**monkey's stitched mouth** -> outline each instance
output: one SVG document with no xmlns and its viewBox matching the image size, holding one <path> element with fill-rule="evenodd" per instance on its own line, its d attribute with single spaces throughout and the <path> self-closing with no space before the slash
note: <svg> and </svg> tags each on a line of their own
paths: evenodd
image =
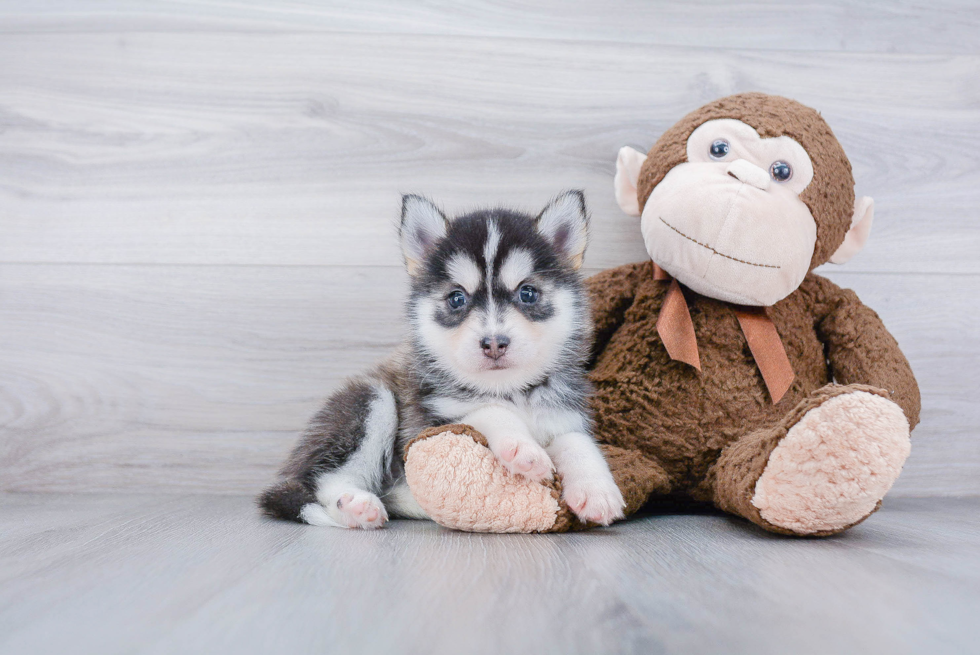
<svg viewBox="0 0 980 655">
<path fill-rule="evenodd" d="M 782 268 L 779 266 L 756 263 L 745 261 L 720 252 L 708 245 L 700 242 L 693 238 L 685 234 L 667 222 L 659 215 L 658 219 L 669 228 L 681 236 L 698 245 L 705 248 L 722 257 L 740 263 L 752 266 L 775 269 Z"/>
</svg>

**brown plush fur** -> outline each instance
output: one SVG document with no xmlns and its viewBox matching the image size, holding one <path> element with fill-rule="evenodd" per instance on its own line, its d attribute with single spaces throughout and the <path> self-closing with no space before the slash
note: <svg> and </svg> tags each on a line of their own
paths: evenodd
<svg viewBox="0 0 980 655">
<path fill-rule="evenodd" d="M 788 393 L 774 406 L 730 304 L 683 289 L 698 338 L 702 372 L 669 357 L 655 327 L 668 284 L 654 280 L 654 263 L 647 261 L 602 272 L 588 281 L 597 338 L 592 375 L 597 438 L 616 454 L 608 459 L 627 501 L 627 513 L 635 512 L 645 501 L 662 497 L 681 497 L 711 503 L 774 531 L 790 533 L 765 522 L 749 501 L 770 454 L 788 430 L 809 410 L 842 391 L 865 390 L 890 398 L 902 408 L 912 428 L 917 424 L 920 407 L 919 390 L 907 360 L 874 311 L 862 304 L 856 295 L 811 272 L 797 290 L 767 310 L 784 344 L 796 377 Z M 743 94 L 719 100 L 689 114 L 657 140 L 641 170 L 637 193 L 641 207 L 670 169 L 686 160 L 686 140 L 698 125 L 716 118 L 735 118 L 755 127 L 762 137 L 788 135 L 804 146 L 814 164 L 814 179 L 801 196 L 817 223 L 817 242 L 810 269 L 826 262 L 842 242 L 853 214 L 854 184 L 850 164 L 829 127 L 815 111 L 791 100 L 759 94 Z"/>
</svg>

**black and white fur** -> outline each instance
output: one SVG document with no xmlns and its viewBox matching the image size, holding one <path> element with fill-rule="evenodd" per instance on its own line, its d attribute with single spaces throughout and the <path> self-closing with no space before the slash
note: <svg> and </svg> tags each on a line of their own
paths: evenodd
<svg viewBox="0 0 980 655">
<path fill-rule="evenodd" d="M 264 492 L 258 502 L 267 515 L 323 526 L 380 528 L 390 515 L 427 519 L 404 482 L 403 449 L 423 428 L 465 422 L 485 435 L 492 453 L 512 472 L 536 481 L 550 479 L 556 469 L 561 478 L 565 501 L 579 517 L 606 525 L 622 515 L 623 499 L 591 434 L 585 368 L 592 337 L 587 299 L 578 269 L 588 241 L 588 220 L 582 192 L 572 191 L 559 195 L 537 217 L 500 209 L 474 212 L 449 221 L 428 199 L 413 195 L 404 196 L 399 238 L 412 284 L 407 310 L 411 333 L 406 343 L 375 371 L 349 382 L 317 413 L 281 471 L 281 481 Z"/>
</svg>

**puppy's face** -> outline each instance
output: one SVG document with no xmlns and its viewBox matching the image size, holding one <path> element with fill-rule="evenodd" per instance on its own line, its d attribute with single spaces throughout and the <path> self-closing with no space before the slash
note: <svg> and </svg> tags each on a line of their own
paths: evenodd
<svg viewBox="0 0 980 655">
<path fill-rule="evenodd" d="M 589 318 L 576 268 L 581 262 L 587 240 L 587 218 L 581 193 L 571 192 L 559 196 L 537 217 L 499 210 L 471 213 L 448 223 L 431 203 L 415 196 L 406 196 L 403 208 L 402 243 L 414 287 L 409 306 L 416 342 L 439 367 L 468 386 L 483 392 L 504 393 L 532 384 L 560 365 L 575 365 L 565 361 L 572 341 L 583 338 Z"/>
</svg>

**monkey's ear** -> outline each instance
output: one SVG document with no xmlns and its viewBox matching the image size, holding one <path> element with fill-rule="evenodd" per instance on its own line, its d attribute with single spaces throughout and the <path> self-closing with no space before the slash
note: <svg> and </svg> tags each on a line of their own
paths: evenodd
<svg viewBox="0 0 980 655">
<path fill-rule="evenodd" d="M 416 275 L 421 269 L 422 262 L 431 254 L 439 240 L 446 236 L 448 223 L 442 212 L 429 199 L 416 195 L 404 195 L 402 199 L 402 209 L 399 233 L 407 270 L 410 275 Z"/>
<path fill-rule="evenodd" d="M 847 233 L 843 242 L 831 257 L 829 261 L 835 264 L 842 264 L 847 262 L 863 248 L 869 238 L 874 216 L 874 202 L 872 198 L 867 196 L 856 199 L 854 214 L 852 218 L 851 226 Z"/>
<path fill-rule="evenodd" d="M 583 192 L 578 190 L 564 191 L 548 204 L 536 219 L 537 231 L 571 262 L 572 266 L 577 269 L 582 265 L 588 240 L 588 216 Z"/>
<path fill-rule="evenodd" d="M 624 146 L 619 151 L 617 159 L 614 185 L 616 200 L 623 211 L 630 216 L 641 216 L 637 195 L 637 184 L 641 167 L 648 156 L 630 147 Z"/>
</svg>

